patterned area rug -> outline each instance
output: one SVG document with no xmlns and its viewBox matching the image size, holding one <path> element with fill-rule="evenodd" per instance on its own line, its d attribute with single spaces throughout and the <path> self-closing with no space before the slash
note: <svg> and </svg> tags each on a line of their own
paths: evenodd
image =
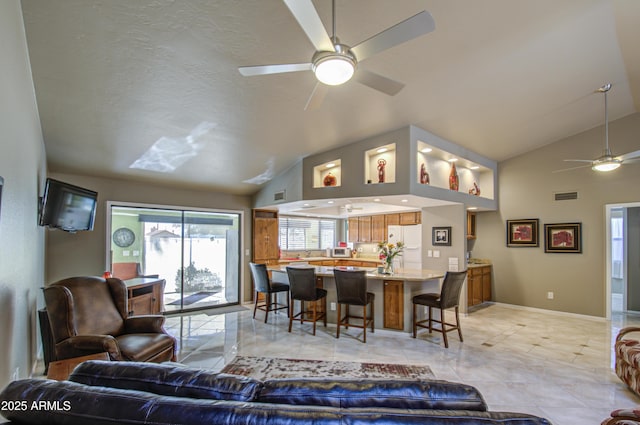
<svg viewBox="0 0 640 425">
<path fill-rule="evenodd" d="M 220 371 L 224 373 L 248 376 L 261 380 L 268 378 L 332 377 L 347 378 L 375 378 L 390 379 L 394 378 L 415 379 L 435 379 L 434 375 L 428 366 L 379 363 L 367 363 L 332 361 L 285 359 L 277 358 L 237 356 Z"/>
</svg>

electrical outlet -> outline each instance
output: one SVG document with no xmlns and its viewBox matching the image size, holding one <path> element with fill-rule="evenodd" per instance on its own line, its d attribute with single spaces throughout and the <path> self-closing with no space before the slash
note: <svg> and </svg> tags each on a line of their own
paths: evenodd
<svg viewBox="0 0 640 425">
<path fill-rule="evenodd" d="M 331 311 L 335 311 L 337 307 L 336 308 L 336 304 L 335 302 L 331 302 L 330 305 L 330 309 Z"/>
<path fill-rule="evenodd" d="M 552 300 L 550 299 L 554 299 L 554 292 L 549 291 L 548 293 L 547 291 L 547 299 Z"/>
<path fill-rule="evenodd" d="M 427 252 L 427 256 L 429 257 L 433 257 L 433 252 L 432 250 L 428 250 Z"/>
<path fill-rule="evenodd" d="M 18 380 L 20 375 L 19 371 L 19 367 L 16 367 L 16 368 L 13 374 L 12 373 L 11 381 L 16 381 Z"/>
</svg>

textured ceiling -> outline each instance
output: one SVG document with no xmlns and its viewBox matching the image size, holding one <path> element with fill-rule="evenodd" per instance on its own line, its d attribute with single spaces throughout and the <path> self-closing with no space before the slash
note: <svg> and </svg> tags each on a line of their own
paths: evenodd
<svg viewBox="0 0 640 425">
<path fill-rule="evenodd" d="M 260 186 L 244 182 L 259 176 L 280 173 L 305 156 L 411 124 L 416 125 L 498 162 L 604 123 L 602 97 L 592 92 L 608 81 L 614 84 L 608 100 L 611 121 L 640 110 L 640 24 L 640 2 L 633 0 L 337 0 L 337 34 L 343 43 L 353 45 L 426 8 L 434 16 L 436 31 L 364 60 L 360 66 L 407 84 L 398 95 L 391 97 L 354 82 L 330 89 L 320 109 L 304 112 L 303 108 L 316 82 L 311 72 L 242 78 L 237 66 L 310 61 L 314 48 L 281 0 L 21 0 L 35 88 L 50 170 L 157 182 L 244 194 L 254 193 Z M 318 13 L 330 30 L 330 0 L 314 0 Z M 598 157 L 603 146 L 585 147 L 585 156 Z M 147 170 L 149 163 L 163 172 Z"/>
</svg>

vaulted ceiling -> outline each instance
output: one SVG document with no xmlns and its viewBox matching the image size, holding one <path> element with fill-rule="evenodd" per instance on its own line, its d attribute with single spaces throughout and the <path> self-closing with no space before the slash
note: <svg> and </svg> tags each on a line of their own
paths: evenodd
<svg viewBox="0 0 640 425">
<path fill-rule="evenodd" d="M 154 182 L 242 194 L 259 191 L 255 177 L 280 173 L 305 156 L 413 124 L 498 162 L 604 123 L 602 96 L 593 92 L 608 81 L 614 85 L 609 97 L 610 121 L 640 111 L 640 1 L 629 0 L 336 0 L 337 34 L 341 41 L 352 46 L 422 10 L 429 10 L 436 23 L 435 31 L 368 58 L 360 66 L 406 84 L 397 96 L 389 96 L 353 81 L 330 90 L 318 110 L 303 110 L 316 81 L 311 71 L 244 78 L 238 71 L 238 66 L 309 62 L 315 49 L 282 0 L 21 0 L 35 89 L 50 170 Z M 331 34 L 331 0 L 313 0 L 320 17 Z M 603 146 L 586 147 L 582 156 L 598 157 Z"/>
</svg>

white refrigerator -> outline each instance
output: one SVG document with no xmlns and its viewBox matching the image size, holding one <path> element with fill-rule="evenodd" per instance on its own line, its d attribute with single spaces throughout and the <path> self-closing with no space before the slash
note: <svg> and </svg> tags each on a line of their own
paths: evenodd
<svg viewBox="0 0 640 425">
<path fill-rule="evenodd" d="M 422 269 L 422 224 L 410 225 L 405 226 L 393 225 L 388 226 L 388 242 L 393 243 L 401 241 L 406 245 L 402 254 L 394 259 L 394 267 L 408 269 Z"/>
</svg>

